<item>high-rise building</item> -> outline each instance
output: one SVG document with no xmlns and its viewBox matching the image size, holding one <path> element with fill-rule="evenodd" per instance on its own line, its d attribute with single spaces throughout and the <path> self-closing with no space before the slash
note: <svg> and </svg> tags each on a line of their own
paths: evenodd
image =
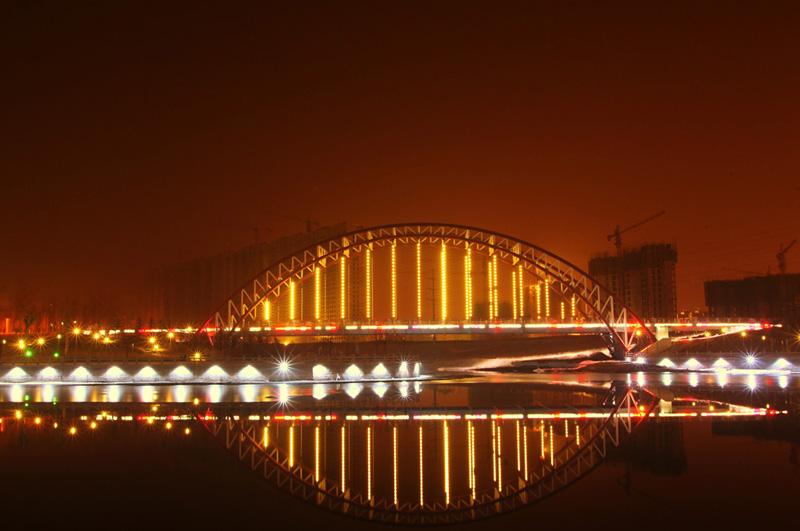
<svg viewBox="0 0 800 531">
<path fill-rule="evenodd" d="M 347 229 L 346 222 L 331 226 L 321 227 L 315 230 L 281 238 L 270 242 L 257 243 L 237 250 L 200 258 L 150 271 L 141 290 L 140 315 L 143 325 L 174 326 L 200 325 L 243 284 L 274 263 L 317 242 L 345 233 Z M 296 308 L 296 319 L 313 318 L 313 289 L 301 285 L 298 289 L 298 300 Z M 272 318 L 278 320 L 288 319 L 289 310 L 287 302 L 274 307 L 275 314 Z"/>
<path fill-rule="evenodd" d="M 677 314 L 676 282 L 675 271 L 677 260 L 677 251 L 672 244 L 648 244 L 637 248 L 625 249 L 620 256 L 605 254 L 592 257 L 589 263 L 589 274 L 623 300 L 625 304 L 639 317 L 645 319 L 674 319 Z"/>
<path fill-rule="evenodd" d="M 711 317 L 720 318 L 735 318 L 772 319 L 795 323 L 800 322 L 800 274 L 778 274 L 774 275 L 753 276 L 737 280 L 718 280 L 704 282 L 705 300 Z"/>
</svg>

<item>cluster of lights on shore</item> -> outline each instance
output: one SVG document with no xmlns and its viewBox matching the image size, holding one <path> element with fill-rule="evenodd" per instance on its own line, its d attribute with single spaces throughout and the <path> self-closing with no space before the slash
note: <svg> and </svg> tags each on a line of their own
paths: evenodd
<svg viewBox="0 0 800 531">
<path fill-rule="evenodd" d="M 173 382 L 188 383 L 264 383 L 273 381 L 261 371 L 252 365 L 247 365 L 231 375 L 218 365 L 213 365 L 197 375 L 184 365 L 178 365 L 165 376 L 160 376 L 155 369 L 148 365 L 141 368 L 134 374 L 130 374 L 114 364 L 100 374 L 95 376 L 85 366 L 79 366 L 66 374 L 53 367 L 46 367 L 31 375 L 22 367 L 13 367 L 4 375 L 0 377 L 0 382 L 56 383 L 103 383 L 107 382 L 124 383 L 169 383 Z M 401 381 L 418 380 L 422 378 L 420 362 L 414 362 L 413 369 L 407 361 L 401 361 L 393 375 L 384 363 L 379 363 L 366 375 L 357 364 L 351 364 L 340 374 L 335 374 L 326 365 L 318 364 L 313 366 L 311 379 L 296 376 L 289 359 L 279 359 L 275 368 L 274 375 L 278 383 L 317 382 L 331 382 L 340 383 Z"/>
</svg>

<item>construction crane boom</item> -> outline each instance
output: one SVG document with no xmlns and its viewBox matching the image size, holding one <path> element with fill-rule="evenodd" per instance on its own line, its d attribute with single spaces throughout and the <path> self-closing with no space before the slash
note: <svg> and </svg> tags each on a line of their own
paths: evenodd
<svg viewBox="0 0 800 531">
<path fill-rule="evenodd" d="M 280 217 L 299 222 L 306 224 L 306 230 L 309 234 L 313 231 L 314 227 L 317 227 L 321 224 L 317 221 L 312 220 L 309 215 L 305 220 L 298 218 L 281 214 Z"/>
<path fill-rule="evenodd" d="M 776 256 L 778 261 L 779 271 L 782 275 L 786 273 L 786 262 L 785 255 L 788 250 L 798 241 L 795 239 L 784 248 L 781 243 L 779 252 Z"/>
<path fill-rule="evenodd" d="M 608 241 L 612 241 L 613 239 L 618 255 L 622 255 L 622 245 L 621 234 L 625 233 L 659 217 L 667 212 L 663 210 L 655 214 L 628 227 L 624 229 L 620 230 L 619 225 L 617 225 L 613 233 L 607 236 Z"/>
</svg>

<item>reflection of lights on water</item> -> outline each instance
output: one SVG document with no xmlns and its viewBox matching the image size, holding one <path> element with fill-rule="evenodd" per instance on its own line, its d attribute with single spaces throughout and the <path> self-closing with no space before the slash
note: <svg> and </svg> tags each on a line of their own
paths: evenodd
<svg viewBox="0 0 800 531">
<path fill-rule="evenodd" d="M 73 401 L 78 402 L 85 402 L 87 395 L 87 386 L 75 386 L 73 389 Z"/>
<path fill-rule="evenodd" d="M 140 388 L 140 394 L 142 402 L 152 402 L 155 400 L 156 392 L 155 387 L 150 385 L 145 385 Z"/>
<path fill-rule="evenodd" d="M 179 385 L 174 387 L 174 396 L 176 401 L 182 403 L 187 402 L 188 396 L 188 387 L 183 385 Z"/>
<path fill-rule="evenodd" d="M 629 386 L 632 382 L 631 374 L 629 372 L 627 375 L 627 383 Z"/>
<path fill-rule="evenodd" d="M 645 385 L 645 377 L 643 372 L 638 372 L 637 375 L 637 381 L 638 385 L 643 386 Z"/>
<path fill-rule="evenodd" d="M 780 375 L 778 376 L 778 380 L 779 386 L 783 389 L 785 389 L 788 385 L 788 379 L 787 375 Z"/>
<path fill-rule="evenodd" d="M 192 378 L 193 376 L 192 372 L 184 366 L 178 366 L 170 373 L 170 377 L 174 379 L 182 380 Z"/>
<path fill-rule="evenodd" d="M 691 373 L 689 376 L 689 382 L 692 387 L 696 387 L 698 385 L 699 379 L 698 375 L 695 373 Z"/>
<path fill-rule="evenodd" d="M 118 385 L 112 385 L 107 388 L 107 397 L 109 402 L 119 402 L 121 395 L 121 387 Z"/>
<path fill-rule="evenodd" d="M 404 381 L 400 382 L 399 387 L 400 394 L 402 398 L 408 398 L 409 394 L 409 384 L 407 381 Z"/>
<path fill-rule="evenodd" d="M 216 403 L 220 402 L 222 394 L 222 387 L 216 384 L 209 386 L 208 399 L 210 403 Z"/>
<path fill-rule="evenodd" d="M 45 384 L 42 389 L 42 401 L 47 402 L 52 402 L 54 398 L 54 388 L 52 384 Z"/>
<path fill-rule="evenodd" d="M 321 400 L 325 397 L 327 393 L 325 385 L 321 384 L 314 384 L 312 388 L 312 396 L 317 400 Z"/>
<path fill-rule="evenodd" d="M 665 386 L 670 386 L 672 382 L 672 377 L 671 373 L 667 372 L 666 372 L 662 374 L 662 381 Z"/>
<path fill-rule="evenodd" d="M 414 391 L 416 394 L 420 394 L 421 390 L 421 384 L 419 381 L 415 381 L 413 385 Z"/>
<path fill-rule="evenodd" d="M 752 390 L 754 390 L 757 386 L 757 384 L 755 374 L 750 373 L 752 374 L 748 374 L 747 383 L 748 387 Z"/>
<path fill-rule="evenodd" d="M 728 383 L 727 372 L 723 370 L 718 372 L 717 373 L 717 380 L 718 384 L 720 387 L 724 387 Z"/>
<path fill-rule="evenodd" d="M 383 363 L 379 363 L 372 372 L 372 377 L 375 378 L 382 379 L 386 378 L 390 376 L 389 372 Z"/>
<path fill-rule="evenodd" d="M 256 399 L 256 394 L 257 390 L 255 385 L 248 384 L 240 386 L 240 392 L 244 402 L 254 402 Z"/>
<path fill-rule="evenodd" d="M 22 386 L 18 385 L 12 385 L 10 392 L 11 402 L 23 402 L 23 390 Z"/>
<path fill-rule="evenodd" d="M 345 392 L 352 398 L 356 398 L 362 389 L 362 385 L 358 383 L 352 382 L 345 386 Z"/>
<path fill-rule="evenodd" d="M 377 382 L 372 385 L 372 389 L 378 397 L 383 398 L 383 397 L 388 389 L 388 385 L 384 382 Z"/>
<path fill-rule="evenodd" d="M 289 388 L 287 384 L 280 384 L 278 389 L 279 391 L 278 399 L 280 403 L 284 404 L 289 401 Z"/>
</svg>

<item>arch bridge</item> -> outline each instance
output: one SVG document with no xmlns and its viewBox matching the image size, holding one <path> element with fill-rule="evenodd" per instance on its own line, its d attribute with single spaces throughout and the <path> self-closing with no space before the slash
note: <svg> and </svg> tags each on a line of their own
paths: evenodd
<svg viewBox="0 0 800 531">
<path fill-rule="evenodd" d="M 270 265 L 232 294 L 199 329 L 210 336 L 226 332 L 323 336 L 365 334 L 445 334 L 455 337 L 489 332 L 552 333 L 586 333 L 603 335 L 614 357 L 620 358 L 656 341 L 651 331 L 609 290 L 575 265 L 540 247 L 504 234 L 467 226 L 431 223 L 407 223 L 359 229 L 315 244 Z"/>
</svg>

